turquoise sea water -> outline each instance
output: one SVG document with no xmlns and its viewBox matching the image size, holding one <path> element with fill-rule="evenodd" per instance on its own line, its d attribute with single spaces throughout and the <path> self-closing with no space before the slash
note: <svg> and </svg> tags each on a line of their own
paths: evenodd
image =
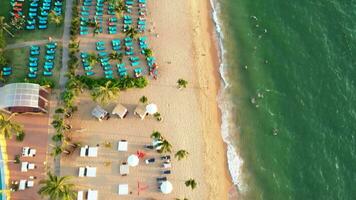
<svg viewBox="0 0 356 200">
<path fill-rule="evenodd" d="M 230 132 L 238 132 L 238 137 L 234 137 L 239 155 L 243 161 L 240 180 L 240 199 L 292 200 L 356 200 L 356 55 L 356 0 L 350 0 L 225 0 L 218 0 L 220 7 L 219 17 L 223 27 L 225 56 L 224 67 L 230 87 L 225 91 L 230 93 L 232 102 L 236 107 L 234 122 L 237 128 Z"/>
</svg>

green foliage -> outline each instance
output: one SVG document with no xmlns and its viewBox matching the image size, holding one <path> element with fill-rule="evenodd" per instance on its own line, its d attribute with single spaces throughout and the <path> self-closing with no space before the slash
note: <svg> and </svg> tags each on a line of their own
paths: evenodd
<svg viewBox="0 0 356 200">
<path fill-rule="evenodd" d="M 0 112 L 0 134 L 5 136 L 5 138 L 11 138 L 13 134 L 16 134 L 23 131 L 21 126 L 18 124 L 14 123 L 10 121 L 11 115 L 10 117 L 6 117 L 2 114 Z"/>
<path fill-rule="evenodd" d="M 25 136 L 25 132 L 23 131 L 21 131 L 16 134 L 16 139 L 17 141 L 22 142 L 24 140 Z"/>
<path fill-rule="evenodd" d="M 5 54 L 1 49 L 0 51 L 0 67 L 5 66 L 8 64 L 8 60 L 5 55 Z"/>
<path fill-rule="evenodd" d="M 62 23 L 63 19 L 64 18 L 60 15 L 56 15 L 55 11 L 52 10 L 49 14 L 48 16 L 49 18 L 50 23 L 54 24 L 58 26 Z"/>
<path fill-rule="evenodd" d="M 162 121 L 162 118 L 160 113 L 158 112 L 157 112 L 153 115 L 157 121 Z"/>
<path fill-rule="evenodd" d="M 19 164 L 21 162 L 20 157 L 20 155 L 15 155 L 15 158 L 14 159 L 16 164 Z"/>
<path fill-rule="evenodd" d="M 148 98 L 146 96 L 142 96 L 139 100 L 141 103 L 146 104 L 148 102 Z"/>
<path fill-rule="evenodd" d="M 160 132 L 156 131 L 153 131 L 152 135 L 151 133 L 151 138 L 154 140 L 163 140 L 163 138 Z"/>
<path fill-rule="evenodd" d="M 189 82 L 183 79 L 178 79 L 177 84 L 178 84 L 178 88 L 182 89 L 180 88 L 186 88 L 188 83 Z"/>
<path fill-rule="evenodd" d="M 169 140 L 163 139 L 159 144 L 157 148 L 159 149 L 158 152 L 161 153 L 171 153 L 172 151 L 172 145 L 167 141 Z"/>
<path fill-rule="evenodd" d="M 55 83 L 54 80 L 45 78 L 35 79 L 26 79 L 28 78 L 24 79 L 24 82 L 31 83 L 35 83 L 40 85 L 44 87 L 53 88 L 55 87 Z"/>
<path fill-rule="evenodd" d="M 176 158 L 180 161 L 181 160 L 185 158 L 189 155 L 189 154 L 190 153 L 185 150 L 180 150 L 176 152 L 175 157 Z"/>
<path fill-rule="evenodd" d="M 153 54 L 152 50 L 148 48 L 145 48 L 144 51 L 144 55 L 147 57 L 151 57 Z"/>
<path fill-rule="evenodd" d="M 197 183 L 194 179 L 190 179 L 186 181 L 185 182 L 186 187 L 191 187 L 192 191 L 193 190 L 197 187 Z"/>
<path fill-rule="evenodd" d="M 117 85 L 120 90 L 124 90 L 132 88 L 143 88 L 147 86 L 148 84 L 148 80 L 144 77 L 135 78 L 129 77 L 125 77 L 118 79 L 114 79 L 98 78 L 98 79 L 87 77 L 89 76 L 78 76 L 80 77 L 76 77 L 89 89 L 91 90 L 95 87 L 98 86 L 105 86 L 106 82 L 111 81 L 113 85 Z"/>
<path fill-rule="evenodd" d="M 110 81 L 106 82 L 105 86 L 97 86 L 93 88 L 91 93 L 93 100 L 101 104 L 105 105 L 111 101 L 118 97 L 119 93 L 119 88 Z"/>
<path fill-rule="evenodd" d="M 131 27 L 125 32 L 127 33 L 125 33 L 127 37 L 132 37 L 130 38 L 136 39 L 138 37 L 139 33 L 140 32 L 136 31 L 138 30 L 132 27 Z"/>
<path fill-rule="evenodd" d="M 48 176 L 46 180 L 41 180 L 40 183 L 41 187 L 38 192 L 42 197 L 49 197 L 49 199 L 54 200 L 75 200 L 77 195 L 75 189 L 75 185 L 71 183 L 70 182 L 71 177 L 68 176 L 58 177 L 49 172 L 48 171 Z"/>
</svg>

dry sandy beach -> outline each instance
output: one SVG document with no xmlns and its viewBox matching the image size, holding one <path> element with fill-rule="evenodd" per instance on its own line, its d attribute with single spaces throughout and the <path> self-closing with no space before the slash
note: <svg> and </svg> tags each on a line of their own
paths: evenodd
<svg viewBox="0 0 356 200">
<path fill-rule="evenodd" d="M 148 33 L 148 42 L 155 55 L 160 66 L 158 80 L 150 80 L 150 85 L 146 89 L 123 91 L 117 101 L 130 109 L 128 117 L 121 120 L 114 117 L 108 121 L 99 122 L 90 116 L 90 111 L 95 105 L 86 94 L 82 96 L 79 103 L 79 112 L 75 114 L 73 121 L 74 128 L 85 128 L 83 132 L 73 134 L 73 140 L 92 146 L 99 145 L 98 158 L 81 158 L 77 152 L 69 156 L 63 156 L 61 163 L 61 175 L 78 176 L 78 167 L 85 166 L 97 167 L 97 178 L 74 178 L 80 189 L 99 189 L 99 199 L 163 199 L 186 198 L 196 200 L 219 200 L 228 199 L 228 191 L 232 185 L 227 168 L 225 147 L 220 134 L 220 116 L 216 101 L 219 84 L 217 51 L 215 46 L 212 22 L 210 14 L 210 5 L 208 1 L 201 0 L 197 1 L 183 0 L 179 1 L 151 0 L 148 4 L 149 13 L 148 18 L 149 28 L 153 30 Z M 181 161 L 173 160 L 172 174 L 167 177 L 173 183 L 174 191 L 169 195 L 164 195 L 158 192 L 155 178 L 161 177 L 159 163 L 147 167 L 141 160 L 139 167 L 131 168 L 129 176 L 123 177 L 119 175 L 119 164 L 126 159 L 128 155 L 142 149 L 143 145 L 150 142 L 150 135 L 154 129 L 160 132 L 173 144 L 173 152 L 183 149 L 187 150 L 190 154 L 187 159 Z M 133 111 L 142 95 L 148 96 L 149 102 L 156 103 L 163 119 L 160 123 L 149 117 L 142 121 L 133 115 Z M 121 183 L 128 183 L 132 194 L 123 198 L 117 195 L 117 185 Z M 119 139 L 126 139 L 129 143 L 129 149 L 127 153 L 121 153 L 116 150 Z M 198 187 L 194 191 L 184 186 L 184 181 L 192 177 L 198 182 Z M 176 82 L 181 77 L 189 82 L 188 87 L 178 91 Z M 155 152 L 147 151 L 147 158 L 160 156 Z M 137 184 L 139 181 L 144 188 L 138 196 Z M 112 142 L 112 148 L 104 147 L 104 142 Z M 113 108 L 113 104 L 104 107 L 109 111 Z"/>
</svg>

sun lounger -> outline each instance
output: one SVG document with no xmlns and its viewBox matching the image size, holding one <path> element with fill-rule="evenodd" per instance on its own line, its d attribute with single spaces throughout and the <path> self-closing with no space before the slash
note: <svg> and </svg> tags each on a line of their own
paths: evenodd
<svg viewBox="0 0 356 200">
<path fill-rule="evenodd" d="M 20 180 L 18 190 L 25 190 L 26 186 L 26 180 L 22 180 L 24 179 Z"/>
<path fill-rule="evenodd" d="M 54 74 L 50 71 L 43 71 L 43 75 L 46 76 L 52 76 Z"/>
<path fill-rule="evenodd" d="M 86 145 L 85 147 L 81 147 L 80 152 L 80 157 L 84 157 L 88 154 L 87 153 L 88 146 Z"/>
<path fill-rule="evenodd" d="M 88 157 L 97 157 L 98 151 L 98 147 L 89 147 L 88 150 Z"/>
<path fill-rule="evenodd" d="M 164 162 L 162 165 L 163 168 L 171 168 L 171 163 L 169 162 Z"/>
<path fill-rule="evenodd" d="M 26 76 L 28 76 L 28 78 L 36 78 L 37 76 L 38 75 L 34 73 L 30 73 Z"/>
<path fill-rule="evenodd" d="M 88 76 L 91 76 L 95 74 L 93 71 L 88 71 L 84 73 Z"/>
<path fill-rule="evenodd" d="M 26 184 L 27 187 L 30 188 L 34 186 L 34 181 L 27 181 Z"/>
<path fill-rule="evenodd" d="M 128 195 L 129 193 L 129 189 L 128 184 L 119 184 L 118 189 L 118 195 Z"/>
<path fill-rule="evenodd" d="M 125 175 L 129 174 L 129 166 L 126 162 L 125 164 L 120 165 L 120 174 L 123 176 L 127 176 Z"/>
<path fill-rule="evenodd" d="M 89 188 L 87 195 L 87 200 L 97 200 L 98 198 L 98 191 L 96 190 L 90 190 Z"/>
<path fill-rule="evenodd" d="M 90 167 L 86 166 L 88 167 L 80 167 L 79 170 L 79 177 L 85 177 L 83 176 L 90 177 L 96 177 L 96 167 Z"/>
<path fill-rule="evenodd" d="M 21 165 L 21 172 L 27 172 L 28 170 L 28 162 L 22 162 Z"/>
<path fill-rule="evenodd" d="M 118 151 L 124 152 L 128 150 L 128 142 L 125 140 L 120 140 L 118 143 Z"/>
<path fill-rule="evenodd" d="M 83 200 L 84 199 L 84 195 L 83 191 L 78 191 L 77 198 L 77 200 Z"/>
</svg>

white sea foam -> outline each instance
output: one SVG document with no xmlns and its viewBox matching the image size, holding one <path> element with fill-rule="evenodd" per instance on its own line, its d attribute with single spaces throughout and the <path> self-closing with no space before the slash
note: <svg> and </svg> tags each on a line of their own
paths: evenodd
<svg viewBox="0 0 356 200">
<path fill-rule="evenodd" d="M 228 165 L 231 177 L 234 184 L 238 187 L 239 191 L 244 191 L 244 185 L 242 182 L 241 170 L 242 168 L 243 162 L 242 158 L 238 154 L 237 149 L 234 145 L 232 138 L 230 137 L 231 131 L 236 131 L 237 129 L 234 121 L 232 116 L 233 114 L 234 106 L 231 101 L 227 91 L 229 89 L 230 85 L 228 81 L 228 77 L 226 76 L 225 65 L 226 67 L 225 56 L 226 51 L 224 48 L 223 43 L 224 37 L 221 26 L 218 16 L 220 12 L 220 8 L 219 3 L 215 0 L 210 0 L 211 5 L 213 10 L 212 15 L 216 30 L 217 40 L 219 48 L 219 59 L 220 63 L 219 70 L 222 81 L 221 88 L 219 92 L 218 101 L 219 107 L 221 111 L 222 117 L 221 132 L 223 140 L 227 145 L 227 153 Z"/>
</svg>

